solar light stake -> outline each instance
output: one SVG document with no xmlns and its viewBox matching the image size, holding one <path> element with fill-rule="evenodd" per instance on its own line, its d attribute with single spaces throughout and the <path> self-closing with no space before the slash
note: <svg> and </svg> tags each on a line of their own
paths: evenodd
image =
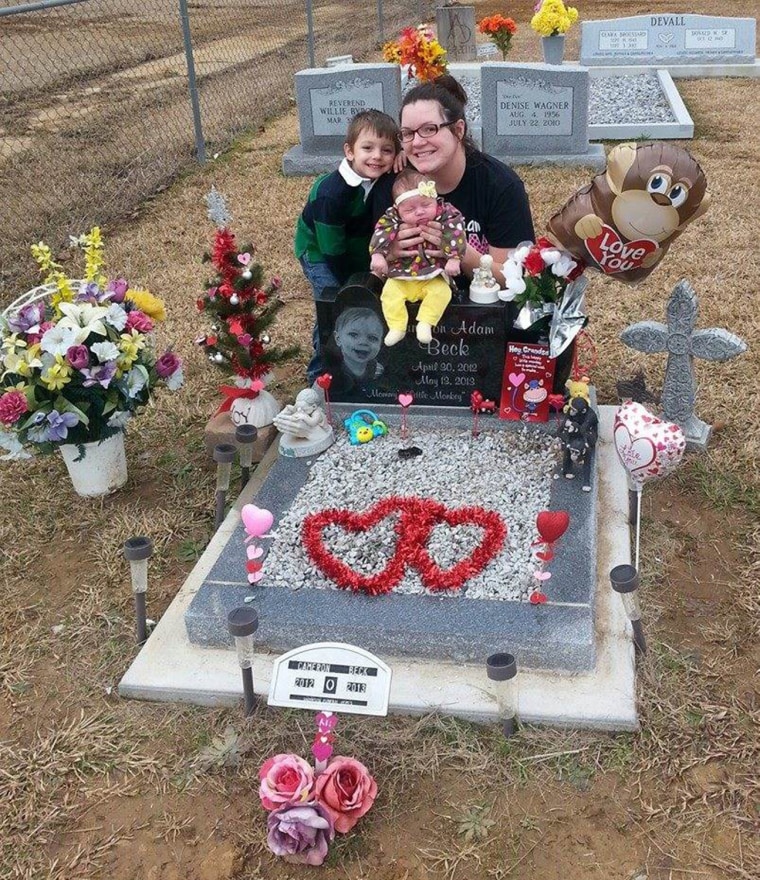
<svg viewBox="0 0 760 880">
<path fill-rule="evenodd" d="M 501 683 L 496 689 L 496 696 L 503 722 L 503 733 L 506 738 L 513 736 L 517 730 L 517 713 L 518 701 L 517 668 L 515 657 L 508 653 L 496 653 L 489 656 L 486 661 L 488 679 Z"/>
<path fill-rule="evenodd" d="M 634 645 L 637 653 L 646 654 L 647 648 L 641 620 L 641 612 L 638 594 L 638 589 L 640 582 L 638 571 L 634 566 L 625 564 L 614 567 L 610 572 L 610 579 L 613 590 L 621 596 L 625 611 L 632 625 Z"/>
<path fill-rule="evenodd" d="M 236 447 L 232 444 L 219 444 L 214 447 L 213 454 L 213 459 L 217 464 L 216 487 L 215 532 L 219 528 L 224 519 L 224 511 L 226 503 L 226 498 L 230 482 L 231 466 L 236 454 Z"/>
<path fill-rule="evenodd" d="M 130 564 L 132 587 L 134 598 L 136 621 L 136 643 L 141 646 L 147 638 L 146 603 L 148 559 L 152 556 L 153 548 L 151 540 L 143 536 L 129 538 L 124 544 L 123 549 L 124 557 Z"/>
<path fill-rule="evenodd" d="M 241 491 L 244 490 L 250 478 L 253 455 L 253 445 L 256 441 L 258 432 L 256 427 L 248 424 L 243 424 L 236 427 L 235 438 L 239 446 L 239 451 L 241 471 Z"/>
<path fill-rule="evenodd" d="M 258 616 L 256 611 L 249 607 L 239 607 L 232 610 L 228 616 L 228 630 L 234 638 L 238 660 L 242 673 L 246 717 L 250 716 L 253 712 L 256 700 L 254 692 L 253 672 L 254 646 L 254 634 L 258 627 Z"/>
</svg>

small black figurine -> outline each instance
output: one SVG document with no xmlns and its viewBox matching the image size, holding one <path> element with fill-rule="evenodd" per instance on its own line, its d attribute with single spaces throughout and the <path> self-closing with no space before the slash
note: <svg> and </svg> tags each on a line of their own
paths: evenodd
<svg viewBox="0 0 760 880">
<path fill-rule="evenodd" d="M 565 409 L 565 415 L 559 426 L 558 434 L 563 450 L 562 474 L 568 479 L 574 478 L 573 467 L 579 463 L 583 463 L 583 491 L 590 491 L 592 453 L 597 441 L 598 431 L 598 417 L 587 401 L 580 397 L 572 397 Z"/>
</svg>

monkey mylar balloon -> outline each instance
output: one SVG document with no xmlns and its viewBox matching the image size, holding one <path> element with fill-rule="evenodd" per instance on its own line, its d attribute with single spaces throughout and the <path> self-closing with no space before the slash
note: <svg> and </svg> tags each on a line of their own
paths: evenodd
<svg viewBox="0 0 760 880">
<path fill-rule="evenodd" d="M 687 150 L 670 143 L 655 142 L 642 144 L 626 143 L 616 146 L 609 154 L 605 173 L 596 176 L 591 183 L 578 191 L 548 223 L 549 232 L 558 245 L 602 272 L 626 282 L 636 282 L 647 276 L 665 255 L 671 243 L 687 225 L 705 212 L 710 202 L 706 179 L 698 163 Z"/>
</svg>

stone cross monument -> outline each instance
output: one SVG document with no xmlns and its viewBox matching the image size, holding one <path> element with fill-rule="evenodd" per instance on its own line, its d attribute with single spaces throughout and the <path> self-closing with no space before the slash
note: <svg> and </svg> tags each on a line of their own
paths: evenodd
<svg viewBox="0 0 760 880">
<path fill-rule="evenodd" d="M 696 416 L 694 410 L 697 392 L 694 357 L 712 361 L 726 361 L 745 352 L 747 344 L 737 336 L 723 329 L 713 328 L 695 331 L 698 309 L 698 297 L 687 280 L 681 280 L 675 285 L 667 306 L 667 325 L 652 321 L 644 321 L 631 325 L 621 333 L 621 340 L 630 347 L 645 353 L 668 353 L 662 398 L 665 419 L 678 424 L 685 432 L 688 448 L 704 450 L 708 443 L 711 427 Z"/>
</svg>

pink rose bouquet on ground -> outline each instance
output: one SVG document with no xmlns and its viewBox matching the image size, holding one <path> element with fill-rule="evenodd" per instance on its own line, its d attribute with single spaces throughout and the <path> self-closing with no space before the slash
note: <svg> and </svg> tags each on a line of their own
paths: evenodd
<svg viewBox="0 0 760 880">
<path fill-rule="evenodd" d="M 377 784 L 364 764 L 353 758 L 340 756 L 332 759 L 318 776 L 307 761 L 294 754 L 278 754 L 268 759 L 259 770 L 260 785 L 259 792 L 262 805 L 270 814 L 267 821 L 268 832 L 267 843 L 273 853 L 291 862 L 313 865 L 322 865 L 336 832 L 343 833 L 349 832 L 371 808 L 377 796 Z"/>
</svg>

